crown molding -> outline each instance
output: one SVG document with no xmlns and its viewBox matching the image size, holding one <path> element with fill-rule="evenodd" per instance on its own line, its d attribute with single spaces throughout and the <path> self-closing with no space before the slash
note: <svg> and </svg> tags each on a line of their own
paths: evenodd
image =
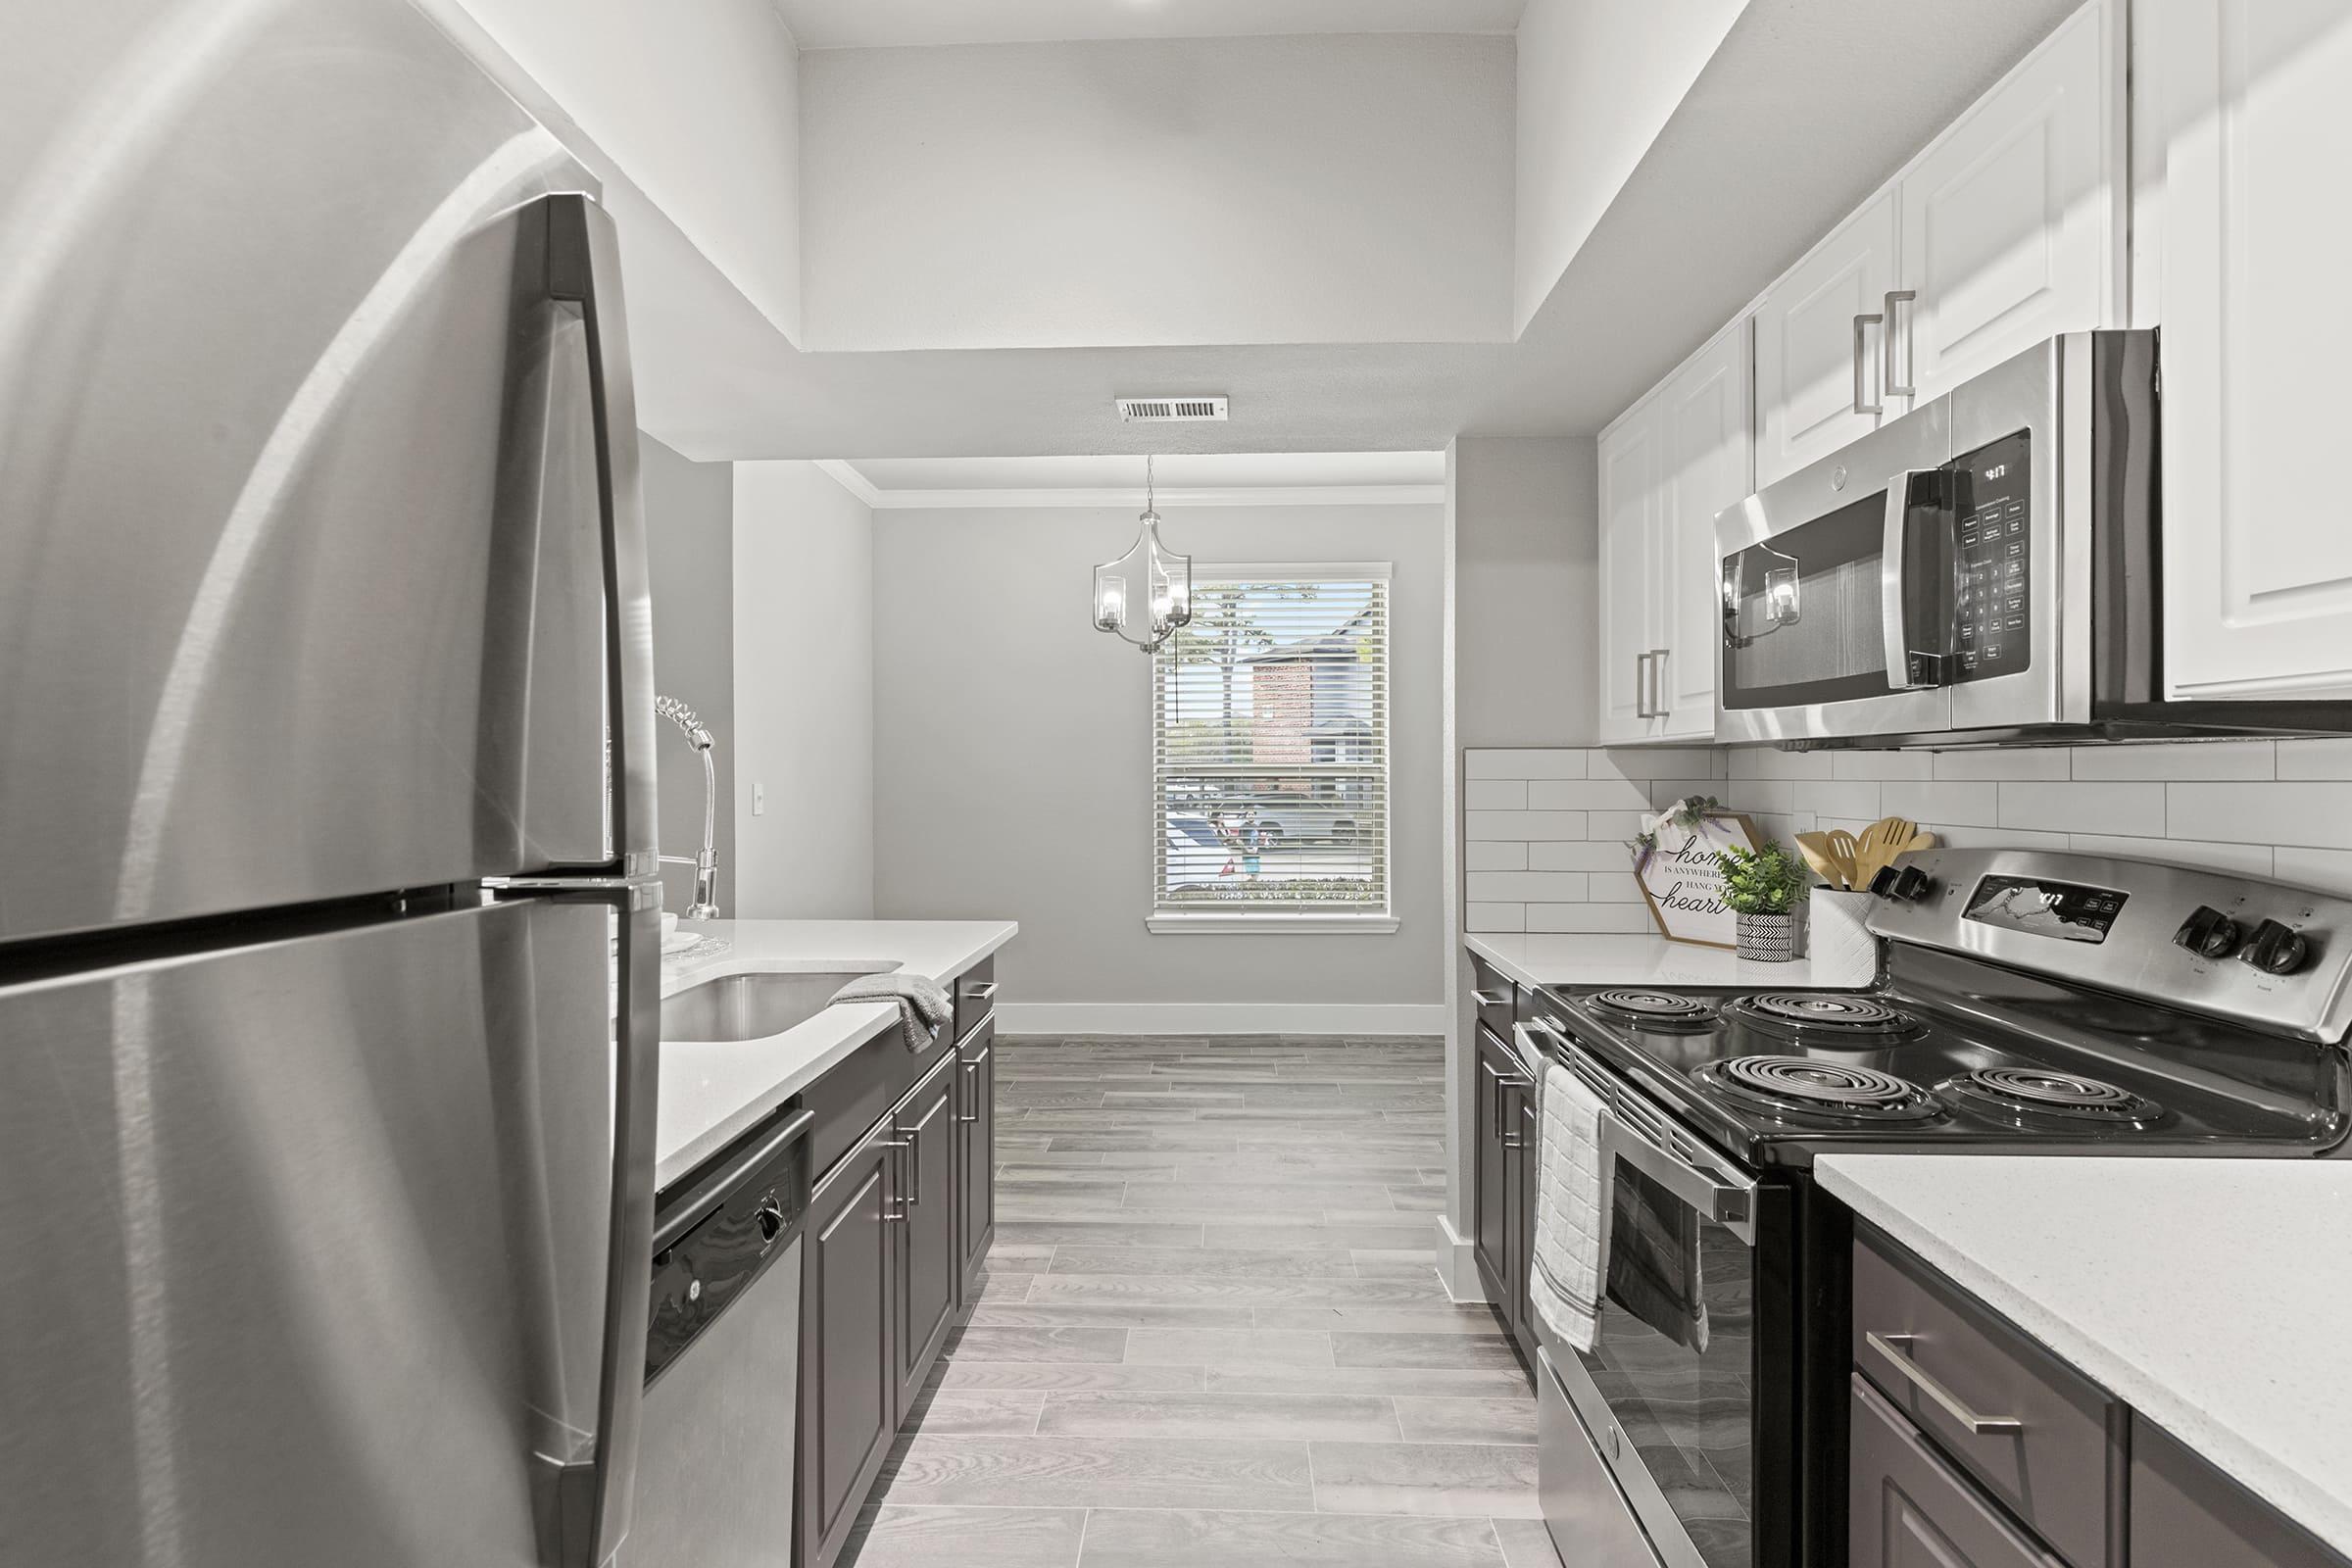
<svg viewBox="0 0 2352 1568">
<path fill-rule="evenodd" d="M 832 478 L 857 499 L 869 508 L 881 508 L 888 504 L 883 499 L 884 493 L 871 483 L 862 473 L 848 463 L 838 460 L 815 460 L 815 467 Z"/>
<path fill-rule="evenodd" d="M 1144 498 L 1142 486 L 1080 488 L 878 489 L 846 464 L 827 463 L 818 465 L 875 510 L 1062 509 L 1141 510 Z M 1190 489 L 1159 487 L 1155 503 L 1170 508 L 1215 508 L 1292 506 L 1443 506 L 1444 484 L 1341 486 L 1253 486 Z"/>
</svg>

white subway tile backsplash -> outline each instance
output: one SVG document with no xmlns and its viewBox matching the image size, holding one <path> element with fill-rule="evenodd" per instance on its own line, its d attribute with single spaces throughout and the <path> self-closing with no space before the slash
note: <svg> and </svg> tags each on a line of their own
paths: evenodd
<svg viewBox="0 0 2352 1568">
<path fill-rule="evenodd" d="M 1529 841 L 1584 838 L 1588 836 L 1586 812 L 1577 810 L 1465 810 L 1465 837 L 1474 840 L 1508 840 Z"/>
<path fill-rule="evenodd" d="M 1465 779 L 1498 779 L 1580 778 L 1586 776 L 1588 753 L 1577 749 L 1473 749 L 1465 752 Z"/>
<path fill-rule="evenodd" d="M 1835 817 L 1860 820 L 1867 824 L 1881 815 L 1882 785 L 1875 781 L 1807 781 L 1795 787 L 1794 798 L 1798 804 L 1822 817 Z"/>
<path fill-rule="evenodd" d="M 1735 780 L 1744 778 L 1779 779 L 1828 779 L 1835 776 L 1834 755 L 1826 752 L 1786 752 L 1764 747 L 1740 747 L 1732 750 L 1729 776 Z"/>
<path fill-rule="evenodd" d="M 2080 747 L 2072 749 L 2072 776 L 2078 780 L 2216 780 L 2270 779 L 2277 775 L 2277 747 L 2270 741 L 2241 741 Z"/>
<path fill-rule="evenodd" d="M 1626 841 L 1610 838 L 1585 841 L 1532 843 L 1526 846 L 1527 859 L 1526 869 L 1544 871 L 1608 871 L 1622 869 L 1631 863 L 1631 853 Z"/>
<path fill-rule="evenodd" d="M 1474 810 L 1525 810 L 1528 805 L 1528 784 L 1521 780 L 1485 780 L 1473 779 L 1465 781 L 1462 800 L 1464 808 Z"/>
<path fill-rule="evenodd" d="M 1516 871 L 1512 872 L 1472 872 L 1466 874 L 1467 895 L 1474 902 L 1526 902 L 1582 903 L 1588 896 L 1588 876 L 1580 872 Z"/>
<path fill-rule="evenodd" d="M 1925 752 L 1887 751 L 1840 751 L 1833 754 L 1833 776 L 1839 779 L 1924 780 L 1934 777 L 1934 754 Z"/>
<path fill-rule="evenodd" d="M 2002 782 L 1999 786 L 1999 821 L 2001 826 L 2058 832 L 2102 832 L 2132 836 L 2164 837 L 2167 831 L 2166 785 L 2151 783 Z"/>
<path fill-rule="evenodd" d="M 1582 780 L 1532 781 L 1529 785 L 1528 807 L 1535 810 L 1649 810 L 1649 797 L 1642 781 L 1597 778 Z"/>
<path fill-rule="evenodd" d="M 1883 813 L 1909 817 L 1955 847 L 2066 850 L 2219 869 L 2352 894 L 2352 738 L 1943 752 L 1892 751 L 1780 752 L 1757 748 L 1484 750 L 1467 752 L 1464 823 L 1465 923 L 1472 931 L 1646 931 L 1653 928 L 1632 874 L 1627 844 L 1649 811 L 1685 795 L 1714 795 L 1754 819 L 1760 832 L 1783 840 L 1818 828 L 1858 829 Z"/>
<path fill-rule="evenodd" d="M 2071 754 L 2065 747 L 1938 752 L 1934 754 L 1935 777 L 1938 779 L 2012 781 L 2062 780 L 2071 777 Z"/>
<path fill-rule="evenodd" d="M 2240 840 L 2322 848 L 2352 848 L 2352 792 L 2339 782 L 2295 781 L 2266 782 L 2181 783 L 2169 786 L 2170 809 L 2165 833 L 2172 837 L 2212 840 Z"/>
<path fill-rule="evenodd" d="M 1882 787 L 1882 812 L 1905 817 L 1929 828 L 1949 825 L 1996 826 L 1999 822 L 1999 783 L 1987 781 L 1892 781 Z"/>
<path fill-rule="evenodd" d="M 1523 870 L 1529 868 L 1531 845 L 1524 841 L 1495 841 L 1475 840 L 1464 843 L 1462 865 L 1466 872 Z"/>
<path fill-rule="evenodd" d="M 1624 748 L 1591 753 L 1590 776 L 1595 779 L 1614 777 L 1640 781 L 1668 777 L 1716 777 L 1722 763 L 1718 749 L 1711 747 L 1665 747 L 1657 748 Z"/>
<path fill-rule="evenodd" d="M 2277 777 L 2282 780 L 2352 780 L 2352 737 L 2280 741 L 2276 744 Z"/>
</svg>

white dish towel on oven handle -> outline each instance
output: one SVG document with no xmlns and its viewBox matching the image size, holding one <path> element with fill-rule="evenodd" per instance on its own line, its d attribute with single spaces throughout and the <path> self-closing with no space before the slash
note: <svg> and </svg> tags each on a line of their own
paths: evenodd
<svg viewBox="0 0 2352 1568">
<path fill-rule="evenodd" d="M 1598 1310 L 1606 1279 L 1611 1203 L 1605 1137 L 1610 1111 L 1598 1096 L 1559 1061 L 1544 1059 L 1542 1083 L 1534 1252 L 1529 1284 L 1532 1303 L 1540 1320 L 1554 1335 L 1577 1349 L 1591 1351 L 1595 1346 Z"/>
</svg>

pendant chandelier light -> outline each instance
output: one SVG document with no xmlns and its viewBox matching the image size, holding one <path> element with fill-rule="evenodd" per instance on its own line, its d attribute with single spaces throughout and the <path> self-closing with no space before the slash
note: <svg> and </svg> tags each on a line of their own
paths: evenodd
<svg viewBox="0 0 2352 1568">
<path fill-rule="evenodd" d="M 1150 654 L 1192 619 L 1192 557 L 1165 551 L 1158 536 L 1159 515 L 1155 513 L 1152 459 L 1147 457 L 1147 507 L 1140 515 L 1138 537 L 1124 556 L 1095 567 L 1093 609 L 1096 629 L 1115 634 Z"/>
</svg>

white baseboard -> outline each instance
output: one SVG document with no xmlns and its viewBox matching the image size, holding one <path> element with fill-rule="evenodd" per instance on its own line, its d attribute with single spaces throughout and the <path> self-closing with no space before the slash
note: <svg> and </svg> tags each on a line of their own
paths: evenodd
<svg viewBox="0 0 2352 1568">
<path fill-rule="evenodd" d="M 1103 1003 L 1003 1003 L 996 1007 L 998 1032 L 1004 1035 L 1255 1035 L 1443 1036 L 1448 1009 L 1442 1004 L 1331 1004 Z"/>
<path fill-rule="evenodd" d="M 1465 1240 L 1456 1233 L 1446 1214 L 1434 1216 L 1437 1236 L 1434 1250 L 1440 1281 L 1455 1303 L 1486 1302 L 1489 1296 L 1476 1264 L 1475 1240 Z"/>
</svg>

